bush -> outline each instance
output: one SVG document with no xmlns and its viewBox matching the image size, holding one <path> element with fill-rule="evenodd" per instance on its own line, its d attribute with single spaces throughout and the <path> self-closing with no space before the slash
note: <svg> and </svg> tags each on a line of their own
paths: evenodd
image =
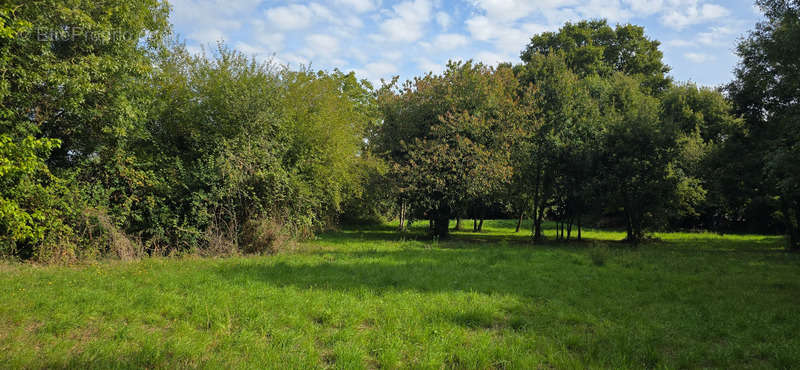
<svg viewBox="0 0 800 370">
<path fill-rule="evenodd" d="M 239 246 L 241 251 L 248 254 L 273 254 L 285 249 L 289 246 L 293 234 L 289 228 L 281 222 L 273 219 L 265 218 L 249 220 L 243 225 L 239 240 L 240 242 Z"/>
</svg>

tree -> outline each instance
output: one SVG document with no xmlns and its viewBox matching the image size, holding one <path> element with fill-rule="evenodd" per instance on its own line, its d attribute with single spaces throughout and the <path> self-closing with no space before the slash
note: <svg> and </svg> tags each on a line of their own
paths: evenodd
<svg viewBox="0 0 800 370">
<path fill-rule="evenodd" d="M 633 76 L 640 76 L 644 85 L 652 92 L 660 92 L 667 88 L 671 82 L 667 74 L 670 68 L 662 62 L 663 54 L 658 48 L 661 42 L 647 38 L 642 27 L 629 24 L 612 27 L 604 20 L 581 21 L 577 23 L 567 23 L 557 32 L 547 32 L 534 36 L 521 55 L 523 62 L 529 63 L 535 55 L 547 55 L 553 53 L 562 53 L 569 68 L 574 72 L 582 76 L 586 76 L 596 74 L 607 78 L 614 71 Z"/>
<path fill-rule="evenodd" d="M 759 24 L 738 46 L 737 53 L 741 59 L 735 71 L 735 79 L 726 88 L 739 114 L 744 117 L 748 129 L 747 140 L 749 152 L 760 158 L 760 166 L 754 166 L 757 172 L 760 168 L 765 181 L 759 187 L 776 198 L 782 221 L 789 237 L 790 248 L 800 249 L 800 169 L 797 158 L 800 158 L 800 127 L 797 123 L 800 118 L 800 64 L 800 3 L 796 0 L 759 0 L 755 3 L 761 8 L 767 19 Z"/>
<path fill-rule="evenodd" d="M 725 144 L 733 140 L 742 127 L 742 121 L 733 116 L 731 105 L 720 92 L 709 88 L 699 88 L 693 84 L 689 83 L 670 87 L 661 97 L 662 118 L 667 124 L 675 127 L 678 131 L 678 155 L 671 171 L 678 182 L 678 190 L 671 218 L 677 227 L 720 229 L 724 220 L 730 218 L 730 214 L 735 211 L 725 202 L 723 190 L 731 179 L 720 175 L 719 169 L 727 165 L 718 160 Z"/>
<path fill-rule="evenodd" d="M 480 64 L 451 62 L 442 75 L 430 75 L 407 82 L 397 93 L 383 90 L 381 103 L 384 119 L 376 138 L 376 151 L 390 161 L 400 189 L 402 200 L 418 213 L 426 213 L 434 225 L 433 234 L 445 239 L 449 234 L 449 220 L 471 200 L 479 199 L 488 195 L 509 176 L 510 172 L 507 162 L 508 150 L 504 150 L 508 138 L 507 133 L 508 116 L 515 89 L 513 74 L 507 69 L 494 69 Z"/>
<path fill-rule="evenodd" d="M 547 210 L 553 207 L 558 213 L 558 221 L 580 222 L 581 214 L 585 212 L 596 164 L 597 140 L 598 128 L 593 126 L 597 120 L 597 111 L 595 103 L 578 76 L 569 69 L 565 57 L 560 53 L 532 55 L 526 64 L 516 68 L 522 86 L 527 86 L 519 103 L 523 105 L 521 121 L 523 125 L 522 132 L 515 141 L 515 187 L 521 188 L 528 195 L 521 201 L 532 203 L 532 236 L 535 241 L 542 240 L 542 224 Z"/>
<path fill-rule="evenodd" d="M 676 179 L 671 174 L 671 165 L 676 157 L 676 145 L 677 132 L 673 126 L 661 120 L 659 116 L 659 101 L 641 91 L 638 79 L 616 73 L 604 84 L 595 85 L 594 95 L 601 101 L 605 123 L 603 137 L 602 188 L 607 197 L 608 207 L 621 210 L 624 215 L 628 241 L 638 244 L 644 237 L 645 227 L 662 217 L 676 189 Z"/>
</svg>

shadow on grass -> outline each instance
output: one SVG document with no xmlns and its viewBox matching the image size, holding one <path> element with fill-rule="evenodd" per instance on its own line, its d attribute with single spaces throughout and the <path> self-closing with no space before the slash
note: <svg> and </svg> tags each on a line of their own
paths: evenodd
<svg viewBox="0 0 800 370">
<path fill-rule="evenodd" d="M 261 281 L 269 285 L 307 289 L 354 291 L 365 289 L 378 294 L 389 291 L 406 290 L 421 292 L 477 292 L 487 294 L 505 294 L 546 299 L 561 297 L 568 299 L 577 292 L 589 293 L 600 290 L 610 295 L 630 295 L 626 280 L 633 278 L 645 285 L 659 286 L 665 283 L 659 276 L 641 273 L 655 268 L 665 273 L 680 277 L 689 276 L 705 271 L 725 270 L 736 266 L 747 269 L 749 263 L 760 260 L 778 264 L 798 264 L 799 256 L 769 249 L 756 250 L 727 250 L 676 248 L 663 245 L 637 248 L 613 247 L 607 258 L 612 267 L 600 267 L 593 264 L 590 244 L 547 244 L 534 246 L 527 244 L 485 244 L 469 242 L 448 241 L 431 248 L 406 247 L 371 249 L 367 247 L 354 250 L 317 250 L 310 253 L 312 259 L 276 261 L 268 259 L 255 259 L 240 263 L 221 266 L 216 272 L 225 278 L 237 281 Z"/>
<path fill-rule="evenodd" d="M 493 249 L 462 246 L 457 249 L 439 248 L 426 249 L 418 248 L 403 250 L 318 251 L 314 262 L 281 262 L 273 263 L 269 260 L 253 260 L 240 264 L 221 266 L 216 272 L 227 279 L 243 281 L 261 281 L 270 285 L 295 287 L 301 289 L 326 289 L 352 291 L 366 289 L 379 294 L 386 291 L 409 290 L 420 292 L 451 292 L 455 291 L 510 294 L 524 296 L 539 296 L 535 291 L 544 290 L 549 294 L 555 294 L 559 285 L 554 278 L 543 277 L 544 272 L 551 277 L 559 274 L 557 265 L 576 263 L 575 257 L 566 254 L 542 256 L 532 255 L 523 249 L 506 247 Z M 530 273 L 534 267 L 537 274 Z"/>
<path fill-rule="evenodd" d="M 600 244 L 620 248 L 647 248 L 653 247 L 674 249 L 679 252 L 715 252 L 785 253 L 785 237 L 770 235 L 759 236 L 755 235 L 721 235 L 710 233 L 682 233 L 658 234 L 665 237 L 652 241 L 642 243 L 639 247 L 635 247 L 622 240 L 623 232 L 618 230 L 609 230 L 585 229 L 583 240 L 578 241 L 574 233 L 571 241 L 559 241 L 554 238 L 556 228 L 554 223 L 545 223 L 543 230 L 546 239 L 537 243 L 532 242 L 528 224 L 523 223 L 522 232 L 513 232 L 515 221 L 507 220 L 491 220 L 487 231 L 475 233 L 470 231 L 451 231 L 450 239 L 436 244 L 440 248 L 453 248 L 474 247 L 481 244 L 486 248 L 491 248 L 500 243 L 518 247 L 526 246 L 533 247 L 542 245 L 549 246 L 591 247 Z M 336 231 L 320 235 L 319 242 L 336 245 L 347 245 L 352 243 L 375 242 L 389 243 L 407 241 L 434 242 L 429 234 L 427 225 L 417 225 L 409 230 L 401 232 L 393 225 L 376 225 Z"/>
</svg>

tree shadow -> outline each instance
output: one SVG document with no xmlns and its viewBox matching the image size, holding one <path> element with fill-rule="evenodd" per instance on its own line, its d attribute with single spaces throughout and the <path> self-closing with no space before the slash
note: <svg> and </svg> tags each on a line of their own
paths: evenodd
<svg viewBox="0 0 800 370">
<path fill-rule="evenodd" d="M 216 272 L 225 278 L 241 281 L 261 281 L 270 285 L 303 289 L 322 289 L 352 291 L 367 289 L 375 293 L 408 290 L 420 292 L 449 292 L 458 291 L 491 294 L 498 293 L 525 296 L 542 289 L 556 293 L 546 286 L 558 287 L 557 283 L 531 273 L 532 264 L 520 263 L 523 258 L 531 258 L 530 251 L 510 246 L 492 249 L 473 244 L 429 249 L 419 248 L 399 249 L 390 251 L 380 250 L 336 251 L 323 250 L 312 252 L 318 256 L 316 263 L 302 263 L 293 261 L 273 263 L 269 260 L 251 260 L 247 262 L 221 266 Z M 543 264 L 537 268 L 539 272 L 550 270 L 555 274 L 558 267 Z M 563 255 L 563 262 L 570 263 L 570 256 Z"/>
<path fill-rule="evenodd" d="M 533 242 L 529 231 L 513 232 L 513 222 L 506 220 L 492 220 L 494 224 L 488 232 L 452 231 L 448 240 L 435 241 L 438 248 L 458 249 L 468 245 L 472 246 L 479 245 L 485 248 L 491 248 L 499 244 L 520 247 L 535 247 L 544 245 L 550 247 L 591 247 L 599 244 L 621 248 L 667 248 L 686 253 L 699 252 L 713 252 L 726 253 L 739 252 L 785 254 L 785 237 L 774 235 L 721 235 L 709 233 L 684 233 L 666 234 L 671 237 L 644 242 L 637 246 L 633 246 L 621 238 L 619 230 L 600 230 L 587 228 L 582 239 L 578 240 L 573 236 L 570 241 L 556 240 L 553 236 L 555 232 L 555 224 L 545 223 L 543 230 L 546 238 L 538 242 Z M 386 225 L 373 225 L 342 230 L 321 234 L 317 240 L 327 244 L 338 245 L 346 245 L 356 242 L 382 242 L 387 243 L 409 241 L 433 243 L 434 239 L 428 233 L 428 225 L 417 225 L 406 231 L 398 231 L 396 226 Z M 598 233 L 604 234 L 598 237 Z"/>
</svg>

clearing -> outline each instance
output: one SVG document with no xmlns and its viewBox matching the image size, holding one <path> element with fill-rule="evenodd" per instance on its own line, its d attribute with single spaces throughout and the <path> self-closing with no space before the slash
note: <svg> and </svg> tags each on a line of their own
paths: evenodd
<svg viewBox="0 0 800 370">
<path fill-rule="evenodd" d="M 149 259 L 133 262 L 112 261 L 69 267 L 0 263 L 0 367 L 158 367 L 233 367 L 438 368 L 733 367 L 790 367 L 800 362 L 800 255 L 783 252 L 783 237 L 674 233 L 656 235 L 663 241 L 634 248 L 615 242 L 623 233 L 587 230 L 587 243 L 548 243 L 536 246 L 525 243 L 531 232 L 513 233 L 514 221 L 487 221 L 484 233 L 458 232 L 451 241 L 435 242 L 423 238 L 423 225 L 402 236 L 390 225 L 330 232 L 302 245 L 295 251 L 266 257 Z"/>
</svg>

